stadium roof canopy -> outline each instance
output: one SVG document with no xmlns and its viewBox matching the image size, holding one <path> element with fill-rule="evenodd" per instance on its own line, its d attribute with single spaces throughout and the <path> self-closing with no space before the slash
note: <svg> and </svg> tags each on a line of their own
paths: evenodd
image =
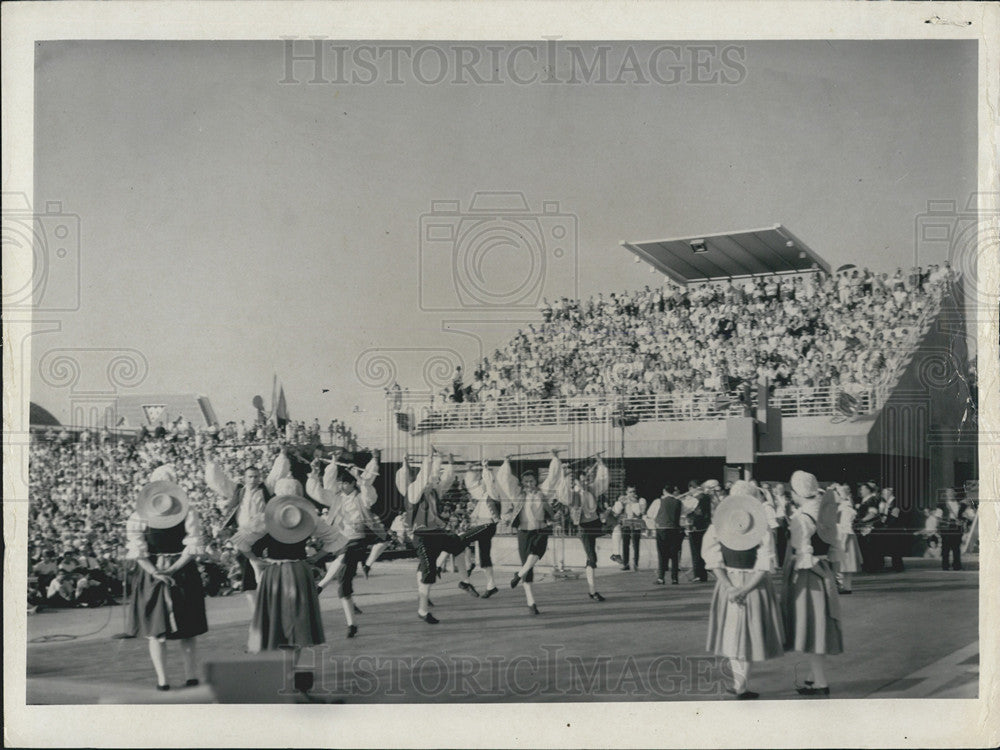
<svg viewBox="0 0 1000 750">
<path fill-rule="evenodd" d="M 830 265 L 785 228 L 779 224 L 766 228 L 662 240 L 635 242 L 621 241 L 622 246 L 680 284 L 721 279 L 730 279 L 818 270 L 830 273 Z"/>
</svg>

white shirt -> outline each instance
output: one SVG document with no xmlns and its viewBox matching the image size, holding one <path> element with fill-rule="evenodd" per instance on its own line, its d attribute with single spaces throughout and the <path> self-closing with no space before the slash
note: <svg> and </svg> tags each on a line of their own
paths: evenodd
<svg viewBox="0 0 1000 750">
<path fill-rule="evenodd" d="M 259 486 L 245 489 L 237 514 L 237 525 L 239 529 L 247 529 L 253 527 L 262 527 L 265 502 L 262 488 Z M 205 483 L 221 497 L 216 501 L 219 508 L 224 509 L 232 499 L 238 484 L 228 476 L 219 464 L 209 460 L 206 465 Z M 279 453 L 270 472 L 263 483 L 273 495 L 278 480 L 291 476 L 291 467 L 289 459 L 283 454 Z"/>
</svg>

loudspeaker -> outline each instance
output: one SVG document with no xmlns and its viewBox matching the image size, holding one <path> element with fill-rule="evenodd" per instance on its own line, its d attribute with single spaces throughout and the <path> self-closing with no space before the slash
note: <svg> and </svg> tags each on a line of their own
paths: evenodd
<svg viewBox="0 0 1000 750">
<path fill-rule="evenodd" d="M 727 441 L 726 464 L 746 464 L 755 462 L 756 444 L 756 431 L 755 420 L 751 417 L 736 417 L 726 419 L 727 431 Z"/>
</svg>

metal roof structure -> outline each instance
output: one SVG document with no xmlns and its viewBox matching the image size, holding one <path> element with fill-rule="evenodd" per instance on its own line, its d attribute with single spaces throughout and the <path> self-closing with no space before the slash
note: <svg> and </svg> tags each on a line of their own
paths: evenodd
<svg viewBox="0 0 1000 750">
<path fill-rule="evenodd" d="M 765 228 L 661 240 L 636 242 L 622 241 L 621 245 L 652 266 L 675 281 L 682 284 L 722 279 L 732 279 L 820 270 L 830 274 L 830 265 L 781 224 Z"/>
</svg>

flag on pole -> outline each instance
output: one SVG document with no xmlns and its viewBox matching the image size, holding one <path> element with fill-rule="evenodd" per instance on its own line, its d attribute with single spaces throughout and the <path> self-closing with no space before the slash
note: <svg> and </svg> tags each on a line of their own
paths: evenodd
<svg viewBox="0 0 1000 750">
<path fill-rule="evenodd" d="M 283 428 L 290 420 L 284 392 L 283 385 L 279 387 L 279 393 L 274 413 L 275 423 L 278 428 Z"/>
</svg>

